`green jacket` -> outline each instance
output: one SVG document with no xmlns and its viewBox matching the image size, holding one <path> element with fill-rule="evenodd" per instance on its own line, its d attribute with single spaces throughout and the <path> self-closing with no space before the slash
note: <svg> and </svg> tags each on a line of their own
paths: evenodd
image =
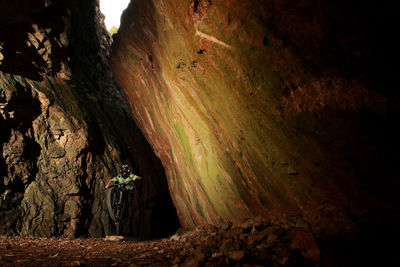
<svg viewBox="0 0 400 267">
<path fill-rule="evenodd" d="M 120 175 L 119 173 L 118 176 L 113 178 L 113 181 L 121 184 L 125 184 L 125 188 L 128 190 L 132 190 L 133 189 L 133 185 L 129 183 L 132 179 L 132 181 L 138 176 L 131 173 L 127 178 L 122 177 L 121 173 Z"/>
</svg>

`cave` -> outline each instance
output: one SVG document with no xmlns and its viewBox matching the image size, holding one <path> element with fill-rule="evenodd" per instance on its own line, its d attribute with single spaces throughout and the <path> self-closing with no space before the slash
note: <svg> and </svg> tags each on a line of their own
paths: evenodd
<svg viewBox="0 0 400 267">
<path fill-rule="evenodd" d="M 89 242 L 113 235 L 113 224 L 107 212 L 105 186 L 124 163 L 143 178 L 140 189 L 135 192 L 121 225 L 121 233 L 132 246 L 159 251 L 159 258 L 147 261 L 132 254 L 125 255 L 124 261 L 113 262 L 114 257 L 103 259 L 109 264 L 224 266 L 355 266 L 369 263 L 388 266 L 397 261 L 396 250 L 389 244 L 399 238 L 399 177 L 397 169 L 400 132 L 395 125 L 400 113 L 394 59 L 397 48 L 393 39 L 397 4 L 393 1 L 323 1 L 247 0 L 239 1 L 185 0 L 132 0 L 122 15 L 120 28 L 112 37 L 105 27 L 98 0 L 21 0 L 13 2 L 0 0 L 0 244 L 8 243 L 0 251 L 0 263 L 11 264 L 15 240 L 35 242 L 45 237 L 50 242 Z M 63 250 L 54 250 L 49 258 L 63 264 Z M 101 263 L 100 259 L 82 257 L 77 263 L 91 265 Z M 121 243 L 107 243 L 106 247 L 122 247 Z M 24 250 L 15 249 L 14 256 Z"/>
</svg>

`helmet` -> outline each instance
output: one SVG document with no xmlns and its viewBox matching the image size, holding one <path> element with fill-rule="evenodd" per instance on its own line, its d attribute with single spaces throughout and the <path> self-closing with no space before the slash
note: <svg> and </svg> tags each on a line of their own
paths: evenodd
<svg viewBox="0 0 400 267">
<path fill-rule="evenodd" d="M 121 168 L 120 172 L 123 177 L 125 178 L 129 176 L 130 170 L 128 166 L 129 165 L 122 165 Z"/>
</svg>

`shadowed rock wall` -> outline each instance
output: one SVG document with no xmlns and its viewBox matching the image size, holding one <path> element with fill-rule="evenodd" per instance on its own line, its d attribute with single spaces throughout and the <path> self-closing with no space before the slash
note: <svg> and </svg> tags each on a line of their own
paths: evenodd
<svg viewBox="0 0 400 267">
<path fill-rule="evenodd" d="M 380 210 L 384 207 L 392 214 L 396 209 L 393 204 L 398 202 L 398 185 L 395 168 L 398 157 L 392 148 L 399 145 L 393 123 L 398 114 L 398 95 L 392 86 L 393 71 L 382 58 L 393 47 L 382 43 L 394 20 L 392 1 L 347 4 L 341 1 L 258 1 L 214 1 L 208 0 L 184 1 L 138 0 L 132 2 L 124 13 L 121 26 L 113 46 L 112 69 L 129 102 L 132 114 L 166 169 L 170 191 L 181 222 L 185 226 L 210 223 L 218 224 L 221 218 L 233 221 L 259 215 L 267 218 L 298 213 L 308 218 L 318 235 L 334 235 L 343 230 L 342 226 L 356 222 L 371 210 Z"/>
<path fill-rule="evenodd" d="M 170 199 L 162 166 L 133 122 L 125 102 L 108 69 L 108 50 L 110 38 L 102 23 L 103 18 L 98 9 L 97 1 L 19 1 L 12 4 L 8 1 L 0 1 L 0 129 L 0 234 L 44 236 L 62 235 L 67 236 L 99 236 L 112 233 L 105 202 L 104 183 L 116 174 L 121 163 L 127 161 L 137 175 L 144 177 L 142 189 L 135 195 L 127 218 L 122 224 L 123 234 L 140 237 L 154 237 L 171 233 L 177 226 L 176 214 Z M 164 219 L 168 210 L 170 220 Z M 166 220 L 165 224 L 160 225 L 160 220 Z M 152 200 L 152 206 L 147 205 Z"/>
</svg>

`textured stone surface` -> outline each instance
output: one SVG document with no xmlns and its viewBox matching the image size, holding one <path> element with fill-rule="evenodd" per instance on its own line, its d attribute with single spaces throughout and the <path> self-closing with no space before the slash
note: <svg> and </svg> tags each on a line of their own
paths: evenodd
<svg viewBox="0 0 400 267">
<path fill-rule="evenodd" d="M 208 223 L 217 224 L 221 218 L 234 221 L 257 215 L 270 218 L 295 213 L 309 216 L 317 232 L 330 223 L 315 214 L 333 207 L 348 205 L 348 210 L 337 227 L 342 227 L 350 214 L 356 216 L 368 209 L 392 209 L 398 201 L 395 163 L 399 158 L 391 149 L 400 147 L 392 121 L 398 116 L 399 97 L 391 83 L 395 74 L 380 58 L 380 51 L 392 49 L 379 41 L 389 32 L 394 21 L 393 2 L 363 4 L 322 1 L 317 5 L 312 1 L 212 1 L 208 0 L 184 1 L 139 0 L 131 3 L 123 17 L 121 27 L 113 47 L 112 68 L 116 78 L 127 98 L 136 121 L 166 169 L 170 191 L 182 225 L 189 226 Z"/>
<path fill-rule="evenodd" d="M 104 182 L 114 176 L 123 160 L 128 162 L 137 174 L 144 177 L 143 186 L 134 196 L 122 228 L 125 235 L 141 237 L 153 237 L 167 234 L 175 229 L 178 224 L 168 191 L 162 166 L 151 150 L 130 116 L 125 102 L 109 71 L 107 58 L 110 38 L 102 23 L 102 17 L 99 12 L 97 1 L 19 1 L 14 4 L 7 4 L 1 0 L 0 41 L 0 122 L 0 234 L 15 235 L 49 236 L 62 235 L 71 237 L 83 235 L 96 236 L 111 234 L 112 230 L 105 203 Z M 171 214 L 166 220 L 165 211 Z M 152 207 L 147 206 L 148 202 L 152 202 Z M 160 220 L 166 221 L 160 226 Z"/>
</svg>

